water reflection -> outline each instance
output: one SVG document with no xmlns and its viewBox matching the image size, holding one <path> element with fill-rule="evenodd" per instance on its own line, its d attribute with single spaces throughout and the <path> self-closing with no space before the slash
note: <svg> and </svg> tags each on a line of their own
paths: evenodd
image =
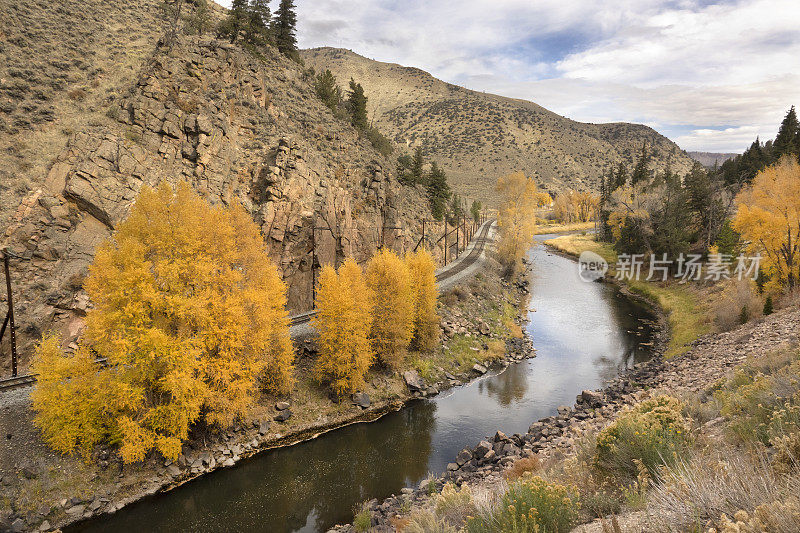
<svg viewBox="0 0 800 533">
<path fill-rule="evenodd" d="M 524 398 L 528 390 L 528 380 L 524 372 L 517 372 L 512 371 L 501 373 L 492 379 L 481 382 L 482 387 L 490 397 L 497 401 L 500 406 L 509 406 L 511 403 L 520 401 Z"/>
</svg>

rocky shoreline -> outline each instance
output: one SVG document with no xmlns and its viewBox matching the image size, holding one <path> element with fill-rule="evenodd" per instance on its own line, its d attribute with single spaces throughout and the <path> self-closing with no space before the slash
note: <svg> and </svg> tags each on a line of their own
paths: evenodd
<svg viewBox="0 0 800 533">
<path fill-rule="evenodd" d="M 501 482 L 505 471 L 518 460 L 536 455 L 540 460 L 565 458 L 574 452 L 577 441 L 585 434 L 597 432 L 613 421 L 620 411 L 649 397 L 667 393 L 678 396 L 689 393 L 702 393 L 751 355 L 763 353 L 787 345 L 797 345 L 800 341 L 800 308 L 787 308 L 761 320 L 746 324 L 733 331 L 704 336 L 693 342 L 687 354 L 664 360 L 660 353 L 610 380 L 604 388 L 595 391 L 583 390 L 573 406 L 559 406 L 557 415 L 543 418 L 531 424 L 527 433 L 508 435 L 498 431 L 494 436 L 458 453 L 444 474 L 434 479 L 424 480 L 417 488 L 409 488 L 380 502 L 373 500 L 364 505 L 370 512 L 374 532 L 395 532 L 394 521 L 401 516 L 407 516 L 411 510 L 430 506 L 433 497 L 448 482 L 460 485 L 491 487 Z M 352 525 L 335 526 L 331 531 L 350 533 L 355 531 Z"/>
</svg>

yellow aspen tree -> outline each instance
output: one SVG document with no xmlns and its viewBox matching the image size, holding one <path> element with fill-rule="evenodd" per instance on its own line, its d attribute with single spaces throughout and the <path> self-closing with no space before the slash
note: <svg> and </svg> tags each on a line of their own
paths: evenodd
<svg viewBox="0 0 800 533">
<path fill-rule="evenodd" d="M 761 267 L 770 277 L 770 283 L 773 287 L 793 289 L 797 285 L 800 271 L 800 165 L 794 158 L 784 157 L 776 164 L 766 168 L 757 174 L 752 183 L 744 188 L 736 198 L 737 212 L 733 220 L 733 226 L 743 237 L 748 244 L 748 250 L 752 255 L 759 254 L 763 256 Z"/>
<path fill-rule="evenodd" d="M 374 255 L 368 262 L 365 273 L 365 279 L 373 297 L 371 338 L 374 352 L 379 360 L 384 364 L 395 369 L 399 368 L 403 361 L 413 334 L 414 322 L 414 306 L 409 269 L 405 262 L 394 252 L 388 249 L 383 249 Z"/>
<path fill-rule="evenodd" d="M 524 254 L 531 245 L 536 224 L 535 211 L 538 203 L 535 183 L 521 172 L 516 172 L 500 178 L 497 183 L 496 190 L 500 196 L 500 207 L 498 211 L 498 224 L 500 231 L 500 237 L 497 247 L 500 258 L 510 269 L 516 269 Z"/>
<path fill-rule="evenodd" d="M 324 266 L 320 275 L 316 299 L 318 311 L 315 321 L 315 325 L 319 333 L 319 356 L 316 368 L 317 379 L 329 382 L 333 391 L 340 397 L 358 390 L 364 383 L 364 377 L 374 359 L 370 338 L 373 296 L 364 279 L 362 271 L 354 259 L 348 258 L 340 267 L 338 273 L 329 265 Z"/>
<path fill-rule="evenodd" d="M 406 255 L 405 260 L 410 274 L 412 299 L 414 305 L 413 316 L 413 330 L 412 347 L 417 350 L 429 352 L 434 349 L 439 338 L 439 326 L 440 320 L 437 310 L 438 291 L 436 285 L 434 260 L 430 253 L 424 248 L 420 248 L 417 252 L 413 252 Z"/>
<path fill-rule="evenodd" d="M 128 218 L 119 225 L 113 238 L 98 249 L 85 286 L 94 307 L 87 315 L 87 331 L 80 343 L 108 360 L 108 368 L 101 371 L 104 403 L 101 417 L 109 429 L 109 440 L 120 443 L 120 454 L 126 463 L 141 461 L 152 448 L 171 460 L 177 457 L 193 423 L 204 413 L 208 423 L 225 425 L 246 414 L 253 402 L 261 375 L 273 390 L 284 390 L 291 385 L 292 354 L 285 303 L 285 286 L 269 260 L 257 228 L 242 208 L 212 207 L 193 192 L 187 184 L 180 184 L 176 192 L 164 183 L 156 190 L 143 188 Z"/>
</svg>

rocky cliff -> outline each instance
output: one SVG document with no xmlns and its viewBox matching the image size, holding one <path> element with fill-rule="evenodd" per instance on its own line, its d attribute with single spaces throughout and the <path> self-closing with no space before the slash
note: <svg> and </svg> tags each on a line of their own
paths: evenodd
<svg viewBox="0 0 800 533">
<path fill-rule="evenodd" d="M 495 205 L 492 188 L 498 177 L 516 171 L 522 171 L 536 179 L 540 186 L 555 193 L 568 187 L 598 191 L 600 175 L 621 161 L 631 166 L 637 161 L 645 142 L 652 153 L 652 170 L 662 170 L 669 164 L 674 172 L 685 173 L 694 162 L 674 143 L 647 126 L 627 123 L 589 124 L 570 120 L 532 102 L 473 91 L 444 82 L 419 69 L 370 60 L 351 51 L 334 48 L 318 48 L 303 51 L 304 60 L 318 71 L 330 69 L 344 88 L 351 77 L 362 83 L 369 100 L 368 111 L 378 127 L 402 146 L 421 146 L 425 154 L 439 162 L 457 192 L 468 197 L 481 199 Z"/>
<path fill-rule="evenodd" d="M 68 343 L 80 333 L 88 303 L 81 286 L 97 245 L 110 235 L 115 225 L 125 217 L 141 186 L 166 181 L 172 184 L 185 180 L 212 203 L 241 202 L 261 227 L 270 253 L 288 284 L 290 307 L 296 311 L 310 308 L 312 273 L 312 244 L 316 243 L 317 263 L 336 262 L 351 255 L 362 262 L 383 244 L 402 251 L 417 242 L 420 221 L 428 212 L 427 203 L 415 189 L 399 186 L 383 159 L 351 126 L 335 118 L 316 98 L 300 67 L 269 47 L 254 55 L 228 43 L 208 37 L 181 37 L 171 50 L 159 45 L 118 98 L 110 99 L 101 118 L 83 124 L 52 163 L 45 179 L 28 193 L 8 220 L 4 241 L 13 255 L 12 272 L 23 355 L 30 353 L 30 345 L 47 329 L 61 329 Z"/>
</svg>

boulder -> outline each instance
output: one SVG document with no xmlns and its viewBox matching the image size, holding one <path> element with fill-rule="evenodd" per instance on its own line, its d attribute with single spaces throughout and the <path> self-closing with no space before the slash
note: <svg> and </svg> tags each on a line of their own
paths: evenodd
<svg viewBox="0 0 800 533">
<path fill-rule="evenodd" d="M 458 464 L 454 463 L 448 463 L 447 467 L 447 471 L 451 472 L 454 471 L 458 470 L 459 466 Z"/>
<path fill-rule="evenodd" d="M 564 416 L 568 416 L 571 414 L 572 410 L 569 406 L 563 405 L 562 405 L 557 408 L 559 415 Z"/>
<path fill-rule="evenodd" d="M 370 397 L 367 393 L 361 392 L 357 392 L 352 395 L 352 399 L 354 404 L 363 409 L 365 409 L 369 407 L 371 403 Z"/>
<path fill-rule="evenodd" d="M 471 460 L 472 456 L 472 451 L 465 449 L 458 453 L 456 460 L 456 463 L 460 466 L 467 462 Z"/>
<path fill-rule="evenodd" d="M 290 406 L 288 402 L 282 401 L 281 402 L 277 402 L 275 405 L 275 409 L 279 411 L 285 410 L 289 409 Z"/>
<path fill-rule="evenodd" d="M 592 407 L 598 407 L 602 405 L 602 393 L 597 391 L 583 390 L 579 396 L 579 400 L 581 403 L 585 403 Z"/>
<path fill-rule="evenodd" d="M 425 389 L 425 385 L 424 381 L 415 370 L 408 370 L 410 371 L 403 372 L 402 376 L 406 384 L 410 391 L 415 392 L 423 391 Z"/>
<path fill-rule="evenodd" d="M 291 418 L 292 414 L 292 413 L 289 408 L 282 410 L 274 417 L 274 420 L 280 422 L 284 422 Z"/>
<path fill-rule="evenodd" d="M 270 421 L 266 420 L 260 420 L 258 426 L 258 432 L 261 436 L 266 435 L 269 430 L 270 426 Z"/>
<path fill-rule="evenodd" d="M 492 449 L 492 445 L 487 441 L 484 440 L 479 443 L 475 449 L 474 453 L 477 458 L 481 458 Z"/>
<path fill-rule="evenodd" d="M 484 365 L 477 363 L 473 366 L 472 370 L 476 372 L 481 375 L 485 374 L 488 370 Z"/>
</svg>

